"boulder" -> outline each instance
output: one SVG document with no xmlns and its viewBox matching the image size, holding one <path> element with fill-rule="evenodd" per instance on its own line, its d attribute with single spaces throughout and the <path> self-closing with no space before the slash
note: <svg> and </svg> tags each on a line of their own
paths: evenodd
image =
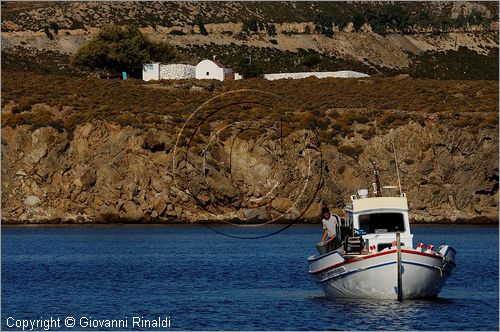
<svg viewBox="0 0 500 332">
<path fill-rule="evenodd" d="M 167 209 L 167 202 L 161 197 L 157 197 L 153 199 L 152 204 L 153 209 L 159 216 L 163 215 Z"/>
<path fill-rule="evenodd" d="M 103 205 L 99 210 L 98 214 L 97 219 L 96 221 L 100 222 L 104 222 L 108 223 L 115 222 L 120 219 L 119 218 L 119 210 L 117 206 L 113 205 Z"/>
<path fill-rule="evenodd" d="M 134 202 L 130 200 L 125 202 L 121 208 L 123 212 L 121 216 L 125 219 L 133 222 L 141 220 L 144 216 L 143 212 L 138 205 Z"/>
<path fill-rule="evenodd" d="M 303 214 L 301 218 L 307 221 L 312 221 L 319 220 L 321 216 L 321 206 L 319 203 L 313 202 L 306 210 Z"/>
<path fill-rule="evenodd" d="M 210 202 L 210 197 L 208 193 L 204 191 L 197 195 L 197 198 L 200 203 L 205 206 Z"/>
<path fill-rule="evenodd" d="M 158 178 L 153 176 L 151 179 L 150 185 L 153 190 L 159 193 L 163 190 L 165 186 L 165 182 Z"/>
<path fill-rule="evenodd" d="M 39 146 L 35 148 L 32 151 L 27 154 L 25 159 L 28 164 L 35 164 L 39 162 L 42 158 L 46 156 L 47 152 L 47 147 L 45 146 Z"/>
<path fill-rule="evenodd" d="M 246 221 L 266 221 L 271 219 L 271 217 L 269 213 L 266 209 L 262 208 L 257 208 L 253 209 L 243 209 L 243 215 Z"/>
<path fill-rule="evenodd" d="M 148 131 L 148 132 L 144 137 L 144 139 L 141 147 L 154 153 L 155 152 L 165 151 L 165 144 L 160 138 L 158 135 L 158 131 L 157 130 L 153 128 Z"/>
<path fill-rule="evenodd" d="M 24 201 L 24 205 L 30 207 L 35 207 L 41 204 L 41 200 L 39 197 L 32 195 L 29 196 L 27 196 Z"/>
<path fill-rule="evenodd" d="M 288 198 L 275 198 L 272 202 L 271 204 L 272 208 L 278 211 L 283 213 L 286 212 L 292 208 L 293 204 L 293 202 Z"/>
<path fill-rule="evenodd" d="M 86 170 L 81 178 L 82 190 L 86 190 L 90 188 L 95 185 L 97 178 L 97 176 L 95 168 L 91 165 L 88 166 L 91 167 Z"/>
<path fill-rule="evenodd" d="M 136 183 L 134 182 L 129 182 L 128 184 L 124 186 L 123 190 L 125 198 L 125 199 L 132 200 L 137 195 L 138 191 L 138 187 Z"/>
</svg>

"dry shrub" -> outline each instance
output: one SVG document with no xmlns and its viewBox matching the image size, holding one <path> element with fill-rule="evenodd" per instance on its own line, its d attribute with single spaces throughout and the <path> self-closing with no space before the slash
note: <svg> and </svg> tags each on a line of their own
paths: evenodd
<svg viewBox="0 0 500 332">
<path fill-rule="evenodd" d="M 297 115 L 299 119 L 299 126 L 301 129 L 305 129 L 309 130 L 316 129 L 318 126 L 318 122 L 316 117 L 310 112 L 300 112 L 302 113 L 297 113 Z"/>
<path fill-rule="evenodd" d="M 335 143 L 337 143 L 336 134 L 336 132 L 332 129 L 328 129 L 330 130 L 320 130 L 319 133 L 319 138 L 322 143 L 330 144 Z"/>
<path fill-rule="evenodd" d="M 376 132 L 375 127 L 371 126 L 364 130 L 362 134 L 362 137 L 364 140 L 368 140 L 375 136 Z"/>
<path fill-rule="evenodd" d="M 227 140 L 234 135 L 231 129 L 230 128 L 226 128 L 226 129 L 219 132 L 218 135 L 219 140 L 223 142 Z"/>
<path fill-rule="evenodd" d="M 331 127 L 336 133 L 341 134 L 345 136 L 349 135 L 353 130 L 352 126 L 351 126 L 344 121 L 344 119 L 338 119 L 334 121 Z"/>
<path fill-rule="evenodd" d="M 163 124 L 163 120 L 160 116 L 154 115 L 147 115 L 145 118 L 145 123 L 151 124 L 155 124 L 159 125 Z"/>
<path fill-rule="evenodd" d="M 483 120 L 479 122 L 477 127 L 480 129 L 487 128 L 493 129 L 498 128 L 499 122 L 499 120 L 498 113 L 490 113 L 492 114 L 488 114 Z"/>
<path fill-rule="evenodd" d="M 451 124 L 454 128 L 455 127 L 461 128 L 468 127 L 472 124 L 470 119 L 465 117 L 452 121 Z"/>
<path fill-rule="evenodd" d="M 238 135 L 238 139 L 239 138 L 246 141 L 253 139 L 256 139 L 263 134 L 261 130 L 253 129 L 242 130 Z"/>
<path fill-rule="evenodd" d="M 395 128 L 399 126 L 401 126 L 407 123 L 408 117 L 409 116 L 405 115 L 395 112 L 388 111 L 384 111 L 384 113 L 378 118 L 377 123 L 381 129 L 382 128 L 386 129 L 389 128 Z"/>
<path fill-rule="evenodd" d="M 18 105 L 14 106 L 11 111 L 14 114 L 21 113 L 30 110 L 32 106 L 30 102 L 28 101 L 21 101 Z"/>
<path fill-rule="evenodd" d="M 343 112 L 342 118 L 348 125 L 352 125 L 354 122 L 362 124 L 369 122 L 369 118 L 365 115 L 358 112 L 345 112 L 344 114 Z"/>
<path fill-rule="evenodd" d="M 486 117 L 475 127 L 486 128 L 498 128 L 498 81 L 455 81 L 410 79 L 401 81 L 390 78 L 371 78 L 364 80 L 373 84 L 359 84 L 359 80 L 343 79 L 318 79 L 270 81 L 253 79 L 223 82 L 206 88 L 198 82 L 160 82 L 146 83 L 140 80 L 107 80 L 50 74 L 16 72 L 2 75 L 2 101 L 6 104 L 12 102 L 18 107 L 12 113 L 3 115 L 2 125 L 16 126 L 22 124 L 33 125 L 32 120 L 19 116 L 28 113 L 34 103 L 43 103 L 63 109 L 73 105 L 73 111 L 62 112 L 65 128 L 70 131 L 77 125 L 97 119 L 138 127 L 151 124 L 163 124 L 162 116 L 168 116 L 173 131 L 177 131 L 191 113 L 204 102 L 219 93 L 239 89 L 256 89 L 272 92 L 284 98 L 284 101 L 269 100 L 257 95 L 248 97 L 253 102 L 260 102 L 273 107 L 251 105 L 249 109 L 225 110 L 210 117 L 210 121 L 219 120 L 229 123 L 236 121 L 261 121 L 263 117 L 273 116 L 273 121 L 286 113 L 283 123 L 283 137 L 299 129 L 317 129 L 323 140 L 337 144 L 338 137 L 352 135 L 355 124 L 365 124 L 375 120 L 379 129 L 383 130 L 403 125 L 410 120 L 423 122 L 420 112 L 445 113 L 449 118 L 450 114 L 458 114 L 457 125 L 464 125 L 466 120 L 459 121 L 461 112 L 479 111 L 492 113 L 491 117 Z M 332 112 L 329 117 L 325 115 L 325 110 L 339 108 L 381 110 L 386 106 L 411 113 L 385 111 L 381 114 L 373 114 L 367 111 Z M 370 139 L 375 133 L 374 129 L 365 129 L 362 133 L 363 139 Z M 187 88 L 194 85 L 202 86 L 204 91 L 191 91 Z M 40 125 L 47 124 L 54 119 L 38 119 Z M 228 100 L 221 100 L 219 104 L 212 107 L 227 105 Z M 464 98 L 456 98 L 459 93 Z M 59 126 L 60 122 L 51 125 Z"/>
<path fill-rule="evenodd" d="M 355 159 L 363 152 L 363 147 L 360 145 L 356 144 L 354 145 L 340 145 L 338 148 L 338 152 L 342 153 Z"/>
<path fill-rule="evenodd" d="M 132 126 L 135 122 L 135 116 L 127 114 L 122 114 L 118 116 L 117 115 L 115 122 L 119 124 L 120 126 L 124 127 L 128 126 Z"/>
<path fill-rule="evenodd" d="M 282 137 L 286 137 L 293 133 L 294 131 L 298 129 L 298 124 L 288 119 L 289 120 L 284 120 L 281 124 L 280 131 L 280 135 L 281 133 Z"/>
</svg>

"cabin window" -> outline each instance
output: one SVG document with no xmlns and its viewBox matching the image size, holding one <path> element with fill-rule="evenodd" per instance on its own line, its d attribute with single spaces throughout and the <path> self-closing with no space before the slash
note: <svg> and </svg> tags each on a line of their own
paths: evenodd
<svg viewBox="0 0 500 332">
<path fill-rule="evenodd" d="M 154 67 L 153 64 L 148 64 L 147 67 L 148 70 L 153 70 Z"/>
<path fill-rule="evenodd" d="M 386 248 L 390 248 L 392 247 L 392 243 L 382 243 L 377 245 L 377 250 L 378 252 L 381 251 Z M 401 247 L 404 247 L 405 245 L 402 241 L 401 243 Z"/>
<path fill-rule="evenodd" d="M 379 234 L 391 232 L 405 232 L 404 222 L 404 218 L 402 213 L 372 213 L 370 214 L 364 214 L 359 216 L 359 228 L 366 231 L 368 233 L 375 233 Z"/>
<path fill-rule="evenodd" d="M 209 72 L 206 72 L 206 75 L 209 76 Z"/>
</svg>

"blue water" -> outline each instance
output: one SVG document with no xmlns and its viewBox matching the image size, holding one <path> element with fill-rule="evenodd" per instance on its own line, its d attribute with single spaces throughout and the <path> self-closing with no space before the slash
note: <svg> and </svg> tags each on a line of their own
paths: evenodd
<svg viewBox="0 0 500 332">
<path fill-rule="evenodd" d="M 499 330 L 498 227 L 452 226 L 413 226 L 414 243 L 424 242 L 436 245 L 447 242 L 457 249 L 458 266 L 437 299 L 397 301 L 369 300 L 328 300 L 308 274 L 307 257 L 315 252 L 314 244 L 321 236 L 320 226 L 295 225 L 276 236 L 255 240 L 240 240 L 222 236 L 201 225 L 179 226 L 158 225 L 148 226 L 113 225 L 109 226 L 36 226 L 2 227 L 2 287 L 1 308 L 2 330 L 15 330 L 6 325 L 14 320 L 60 318 L 62 330 L 90 330 L 78 325 L 81 316 L 98 320 L 113 319 L 127 321 L 130 330 L 134 316 L 152 319 L 170 317 L 170 329 L 185 330 L 453 330 Z M 279 229 L 275 225 L 257 228 L 236 228 L 225 226 L 214 226 L 219 230 L 238 235 L 260 235 Z M 72 329 L 64 328 L 64 317 L 75 317 L 76 327 Z"/>
</svg>

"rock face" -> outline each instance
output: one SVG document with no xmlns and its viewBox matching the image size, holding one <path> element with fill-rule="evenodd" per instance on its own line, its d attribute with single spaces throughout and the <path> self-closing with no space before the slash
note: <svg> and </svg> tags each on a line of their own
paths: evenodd
<svg viewBox="0 0 500 332">
<path fill-rule="evenodd" d="M 357 135 L 347 139 L 342 144 L 361 147 L 361 152 L 353 157 L 335 145 L 322 142 L 311 131 L 299 130 L 280 140 L 267 135 L 248 140 L 237 138 L 220 139 L 205 150 L 176 145 L 164 131 L 123 127 L 103 121 L 95 121 L 76 128 L 72 137 L 51 127 L 45 127 L 30 131 L 28 126 L 2 127 L 2 223 L 58 222 L 68 223 L 83 222 L 213 222 L 222 221 L 261 222 L 269 220 L 284 222 L 291 220 L 317 221 L 323 204 L 329 205 L 339 212 L 351 194 L 360 188 L 371 188 L 372 178 L 369 158 L 378 160 L 383 185 L 396 185 L 397 181 L 392 147 L 392 141 L 396 148 L 403 189 L 407 194 L 413 220 L 422 222 L 498 220 L 498 130 L 486 129 L 475 134 L 432 121 L 421 124 L 412 122 L 366 140 Z"/>
</svg>

